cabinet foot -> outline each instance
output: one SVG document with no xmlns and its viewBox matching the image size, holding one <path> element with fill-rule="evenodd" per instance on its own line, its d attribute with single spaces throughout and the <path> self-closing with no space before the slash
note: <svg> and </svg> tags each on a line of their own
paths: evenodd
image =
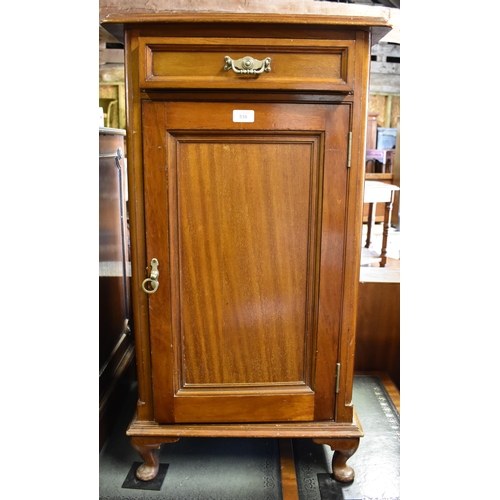
<svg viewBox="0 0 500 500">
<path fill-rule="evenodd" d="M 347 439 L 314 439 L 315 443 L 328 445 L 334 452 L 332 463 L 333 478 L 340 482 L 350 482 L 354 480 L 355 473 L 352 467 L 348 466 L 346 462 L 356 451 L 359 445 L 359 438 L 351 438 Z"/>
<path fill-rule="evenodd" d="M 159 470 L 159 451 L 161 444 L 175 442 L 179 440 L 179 438 L 163 438 L 159 440 L 156 438 L 147 438 L 141 437 L 139 438 L 131 437 L 131 443 L 143 460 L 145 462 L 137 468 L 136 475 L 137 479 L 144 481 L 149 481 L 155 478 Z"/>
</svg>

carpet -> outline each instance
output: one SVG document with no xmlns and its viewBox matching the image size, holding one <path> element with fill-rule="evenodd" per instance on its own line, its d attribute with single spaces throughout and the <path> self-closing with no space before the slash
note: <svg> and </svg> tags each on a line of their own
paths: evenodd
<svg viewBox="0 0 500 500">
<path fill-rule="evenodd" d="M 354 377 L 353 402 L 365 435 L 361 440 L 357 452 L 349 459 L 348 464 L 355 469 L 355 478 L 353 482 L 345 484 L 330 479 L 332 457 L 333 453 L 327 445 L 318 445 L 307 439 L 294 439 L 294 453 L 299 494 L 300 500 L 338 500 L 335 496 L 327 497 L 320 489 L 320 482 L 325 486 L 330 482 L 334 483 L 330 490 L 342 491 L 341 500 L 399 500 L 400 454 L 400 419 L 399 414 L 378 377 L 361 375 Z"/>
<path fill-rule="evenodd" d="M 100 475 L 99 480 L 100 500 L 282 500 L 279 454 L 279 445 L 277 439 L 205 438 L 184 438 L 175 443 L 162 445 L 160 452 L 160 463 L 165 474 L 151 490 L 136 489 L 130 475 L 141 460 L 137 453 L 131 446 L 125 431 L 135 409 L 136 389 L 132 387 L 127 401 L 110 437 L 104 445 L 99 456 Z M 399 415 L 378 377 L 356 376 L 354 380 L 353 401 L 365 433 L 358 450 L 348 462 L 355 470 L 357 478 L 350 484 L 341 484 L 331 479 L 331 462 L 332 452 L 328 446 L 315 444 L 310 439 L 293 439 L 293 446 L 299 494 L 299 500 L 349 500 L 353 499 L 372 500 L 399 500 Z"/>
</svg>

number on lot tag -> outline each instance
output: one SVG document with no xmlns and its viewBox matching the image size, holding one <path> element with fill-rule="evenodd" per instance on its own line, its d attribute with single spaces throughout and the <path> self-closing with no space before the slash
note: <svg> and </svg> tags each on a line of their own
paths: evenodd
<svg viewBox="0 0 500 500">
<path fill-rule="evenodd" d="M 233 110 L 233 122 L 237 123 L 244 122 L 254 122 L 254 110 Z"/>
</svg>

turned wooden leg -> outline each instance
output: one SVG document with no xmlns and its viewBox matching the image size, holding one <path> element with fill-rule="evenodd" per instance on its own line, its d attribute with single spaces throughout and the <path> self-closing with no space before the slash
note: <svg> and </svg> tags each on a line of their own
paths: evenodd
<svg viewBox="0 0 500 500">
<path fill-rule="evenodd" d="M 353 481 L 355 475 L 354 471 L 346 462 L 356 451 L 359 445 L 359 438 L 352 438 L 348 439 L 314 439 L 315 443 L 328 445 L 334 452 L 332 463 L 333 478 L 340 482 L 349 482 Z"/>
<path fill-rule="evenodd" d="M 149 481 L 155 478 L 158 473 L 159 467 L 159 451 L 161 444 L 166 443 L 175 442 L 179 440 L 179 438 L 161 438 L 160 440 L 157 438 L 152 438 L 132 437 L 131 440 L 132 445 L 137 451 L 143 460 L 145 462 L 137 468 L 136 475 L 137 479 L 144 481 Z"/>
<path fill-rule="evenodd" d="M 368 203 L 369 207 L 367 225 L 367 235 L 365 244 L 365 248 L 370 248 L 371 244 L 371 238 L 373 226 L 375 218 L 376 203 Z"/>
<path fill-rule="evenodd" d="M 390 226 L 390 222 L 393 203 L 394 193 L 392 190 L 391 195 L 391 200 L 385 204 L 384 218 L 382 240 L 381 259 L 380 263 L 380 267 L 385 267 L 387 260 L 387 253 L 388 237 Z"/>
</svg>

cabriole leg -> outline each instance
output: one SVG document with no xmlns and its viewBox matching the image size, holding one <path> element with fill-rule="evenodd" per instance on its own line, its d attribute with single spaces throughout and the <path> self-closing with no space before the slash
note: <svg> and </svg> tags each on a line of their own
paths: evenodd
<svg viewBox="0 0 500 500">
<path fill-rule="evenodd" d="M 351 438 L 347 439 L 314 439 L 315 443 L 328 445 L 334 452 L 332 463 L 333 478 L 340 482 L 349 482 L 353 481 L 355 474 L 353 469 L 346 462 L 356 451 L 359 445 L 359 438 Z"/>
<path fill-rule="evenodd" d="M 161 438 L 161 440 L 154 438 L 132 437 L 131 440 L 132 445 L 137 451 L 143 460 L 145 462 L 137 468 L 136 475 L 137 479 L 144 481 L 149 481 L 155 478 L 158 473 L 159 467 L 159 451 L 161 444 L 175 442 L 179 440 L 179 438 Z"/>
</svg>

